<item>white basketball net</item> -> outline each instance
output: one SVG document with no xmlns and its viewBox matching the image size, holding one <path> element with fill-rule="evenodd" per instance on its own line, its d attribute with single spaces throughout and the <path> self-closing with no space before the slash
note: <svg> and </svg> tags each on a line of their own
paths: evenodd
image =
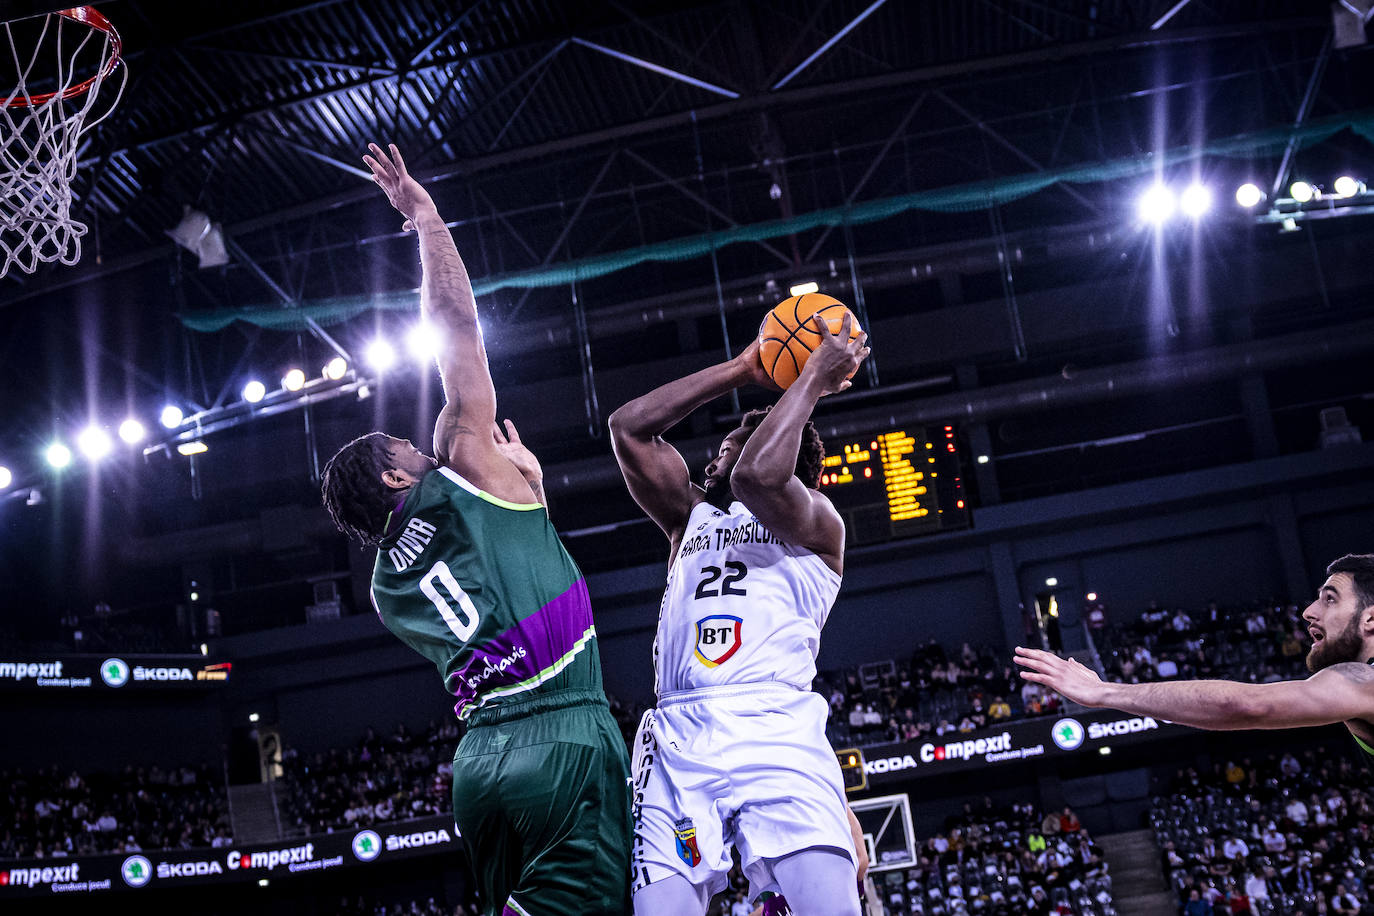
<svg viewBox="0 0 1374 916">
<path fill-rule="evenodd" d="M 111 34 L 60 14 L 45 15 L 40 38 L 32 47 L 18 48 L 11 23 L 3 23 L 6 42 L 0 45 L 0 54 L 9 55 L 19 82 L 0 98 L 0 278 L 13 266 L 32 274 L 41 262 L 59 261 L 72 266 L 79 260 L 81 239 L 88 231 L 87 225 L 72 218 L 71 184 L 77 168 L 77 152 L 82 135 L 108 115 L 118 101 L 127 80 L 127 68 L 123 69 L 116 98 L 100 115 L 88 121 L 106 77 L 114 40 Z M 31 93 L 30 76 L 36 76 L 35 65 L 48 69 L 56 59 L 56 76 Z M 99 63 L 87 91 L 63 98 L 81 79 L 91 77 L 91 56 L 99 50 Z M 77 32 L 81 39 L 71 48 Z M 52 77 L 50 68 L 42 76 Z"/>
</svg>

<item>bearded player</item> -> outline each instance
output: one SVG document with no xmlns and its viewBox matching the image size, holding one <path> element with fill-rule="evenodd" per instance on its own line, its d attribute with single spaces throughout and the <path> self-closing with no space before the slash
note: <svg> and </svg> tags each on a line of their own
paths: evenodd
<svg viewBox="0 0 1374 916">
<path fill-rule="evenodd" d="M 850 341 L 851 314 L 837 337 L 817 318 L 822 340 L 798 378 L 769 411 L 753 411 L 723 440 L 701 487 L 692 482 L 682 456 L 661 436 L 699 406 L 747 383 L 773 387 L 760 365 L 757 341 L 738 357 L 661 387 L 621 407 L 609 418 L 614 450 L 632 496 L 671 541 L 670 566 L 655 642 L 658 705 L 644 716 L 634 747 L 635 835 L 632 863 L 635 912 L 641 916 L 700 916 L 726 881 L 735 847 L 754 895 L 779 889 L 800 916 L 859 916 L 856 876 L 863 846 L 853 814 L 847 810 L 839 765 L 825 737 L 827 702 L 810 690 L 820 633 L 841 584 L 845 536 L 843 520 L 817 488 L 825 450 L 808 418 L 820 397 L 849 388 L 848 379 L 868 353 L 864 335 Z"/>
<path fill-rule="evenodd" d="M 1018 647 L 1015 654 L 1025 679 L 1044 685 L 1085 706 L 1114 708 L 1137 715 L 1147 715 L 1199 728 L 1219 730 L 1291 728 L 1343 723 L 1364 752 L 1374 756 L 1374 555 L 1347 555 L 1332 562 L 1316 599 L 1303 612 L 1313 643 L 1305 662 L 1314 675 L 1304 680 L 1257 684 L 1220 680 L 1203 680 L 1142 684 L 1105 683 L 1083 664 L 1044 651 Z"/>
<path fill-rule="evenodd" d="M 386 627 L 435 664 L 468 727 L 453 761 L 454 815 L 473 862 L 486 916 L 622 915 L 628 908 L 630 826 L 628 753 L 602 690 L 600 662 L 585 580 L 552 528 L 543 499 L 541 468 L 507 420 L 507 436 L 497 427 L 495 397 L 469 278 L 452 238 L 428 193 L 409 174 L 394 144 L 387 155 L 374 143 L 364 160 L 389 200 L 418 234 L 423 272 L 421 312 L 444 338 L 439 361 L 446 401 L 435 426 L 433 459 L 403 440 L 373 432 L 346 445 L 330 460 L 323 476 L 323 500 L 341 531 L 379 550 L 371 583 L 373 602 Z"/>
</svg>

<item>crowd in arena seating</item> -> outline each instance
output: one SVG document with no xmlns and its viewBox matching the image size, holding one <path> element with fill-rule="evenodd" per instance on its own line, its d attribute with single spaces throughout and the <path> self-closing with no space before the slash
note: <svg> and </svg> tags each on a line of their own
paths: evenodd
<svg viewBox="0 0 1374 916">
<path fill-rule="evenodd" d="M 862 665 L 859 669 L 821 672 L 812 687 L 828 699 L 831 711 L 826 733 L 835 747 L 865 747 L 970 731 L 1013 719 L 1052 714 L 1058 710 L 1061 701 L 1056 694 L 1020 678 L 1009 661 L 984 647 L 978 650 L 968 643 L 952 653 L 933 640 L 900 665 L 891 661 Z"/>
<path fill-rule="evenodd" d="M 1306 676 L 1304 658 L 1310 643 L 1299 605 L 1258 602 L 1226 608 L 1210 601 L 1202 610 L 1165 609 L 1152 602 L 1135 622 L 1105 629 L 1096 640 L 1108 679 L 1131 683 L 1177 679 L 1222 678 L 1260 684 Z"/>
<path fill-rule="evenodd" d="M 444 813 L 451 810 L 452 757 L 459 735 L 458 725 L 450 718 L 441 723 L 432 721 L 423 734 L 414 734 L 402 723 L 384 738 L 369 727 L 355 747 L 301 755 L 288 746 L 282 759 L 284 793 L 279 798 L 284 825 L 289 821 L 297 834 L 317 833 Z"/>
<path fill-rule="evenodd" d="M 1008 916 L 1024 914 L 1035 916 L 1114 916 L 1111 879 L 1101 851 L 1070 809 L 1041 815 L 1030 804 L 1001 807 L 986 798 L 979 804 L 965 804 L 961 813 L 948 817 L 943 831 L 917 844 L 917 865 L 873 874 L 873 883 L 888 916 Z M 738 916 L 749 912 L 745 880 L 737 868 L 731 871 L 731 886 L 713 902 L 710 916 Z"/>
<path fill-rule="evenodd" d="M 1026 803 L 1003 808 L 984 798 L 981 805 L 964 804 L 963 812 L 947 820 L 945 831 L 927 839 L 919 848 L 917 866 L 883 873 L 876 882 L 890 915 L 931 916 L 977 913 L 986 916 L 1069 914 L 1076 916 L 1113 916 L 1111 881 L 1102 853 L 1070 809 L 1042 814 Z"/>
<path fill-rule="evenodd" d="M 135 852 L 154 849 L 182 849 L 230 845 L 231 829 L 226 796 L 221 780 L 214 778 L 208 766 L 163 769 L 156 765 L 145 767 L 128 766 L 116 773 L 65 771 L 55 766 L 35 771 L 0 769 L 0 858 L 57 858 L 87 854 Z"/>
<path fill-rule="evenodd" d="M 1161 850 L 1163 868 L 1180 897 L 1180 909 L 1188 916 L 1271 916 L 1374 913 L 1369 885 L 1374 882 L 1374 783 L 1367 768 L 1352 759 L 1351 746 L 1345 745 L 1256 760 L 1241 758 L 1200 774 L 1192 769 L 1179 771 L 1172 782 L 1171 795 L 1154 798 L 1150 819 Z"/>
<path fill-rule="evenodd" d="M 399 900 L 385 896 L 371 895 L 366 896 L 345 896 L 328 907 L 322 906 L 317 910 L 323 916 L 477 916 L 479 910 L 475 901 L 450 907 L 432 896 L 421 899 Z"/>
<path fill-rule="evenodd" d="M 283 752 L 281 804 L 284 824 L 289 822 L 292 834 L 322 833 L 449 812 L 451 808 L 452 758 L 460 736 L 459 725 L 450 718 L 441 723 L 431 721 L 423 734 L 414 734 L 402 723 L 383 738 L 370 726 L 354 747 L 304 755 L 289 747 Z M 628 744 L 639 721 L 635 710 L 610 697 L 611 710 Z"/>
</svg>

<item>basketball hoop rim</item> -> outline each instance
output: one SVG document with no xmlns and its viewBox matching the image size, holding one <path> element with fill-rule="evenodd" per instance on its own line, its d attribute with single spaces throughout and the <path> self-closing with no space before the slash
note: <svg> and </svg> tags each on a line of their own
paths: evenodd
<svg viewBox="0 0 1374 916">
<path fill-rule="evenodd" d="M 94 75 L 59 92 L 55 91 L 30 97 L 18 97 L 8 102 L 7 107 L 18 108 L 28 108 L 42 105 L 56 98 L 67 99 L 81 95 L 97 82 L 107 78 L 121 62 L 122 41 L 112 22 L 92 6 L 81 6 L 57 11 L 56 15 L 84 24 L 95 30 L 105 32 L 110 39 L 110 56 L 101 69 Z"/>
</svg>

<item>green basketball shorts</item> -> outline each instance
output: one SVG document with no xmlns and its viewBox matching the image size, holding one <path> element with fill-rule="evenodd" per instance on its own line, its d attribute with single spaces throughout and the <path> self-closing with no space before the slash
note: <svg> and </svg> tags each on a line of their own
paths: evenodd
<svg viewBox="0 0 1374 916">
<path fill-rule="evenodd" d="M 475 711 L 453 761 L 454 816 L 473 863 L 484 914 L 491 916 L 621 916 L 630 912 L 629 857 L 632 834 L 628 755 L 624 741 L 600 689 L 567 689 Z"/>
</svg>

